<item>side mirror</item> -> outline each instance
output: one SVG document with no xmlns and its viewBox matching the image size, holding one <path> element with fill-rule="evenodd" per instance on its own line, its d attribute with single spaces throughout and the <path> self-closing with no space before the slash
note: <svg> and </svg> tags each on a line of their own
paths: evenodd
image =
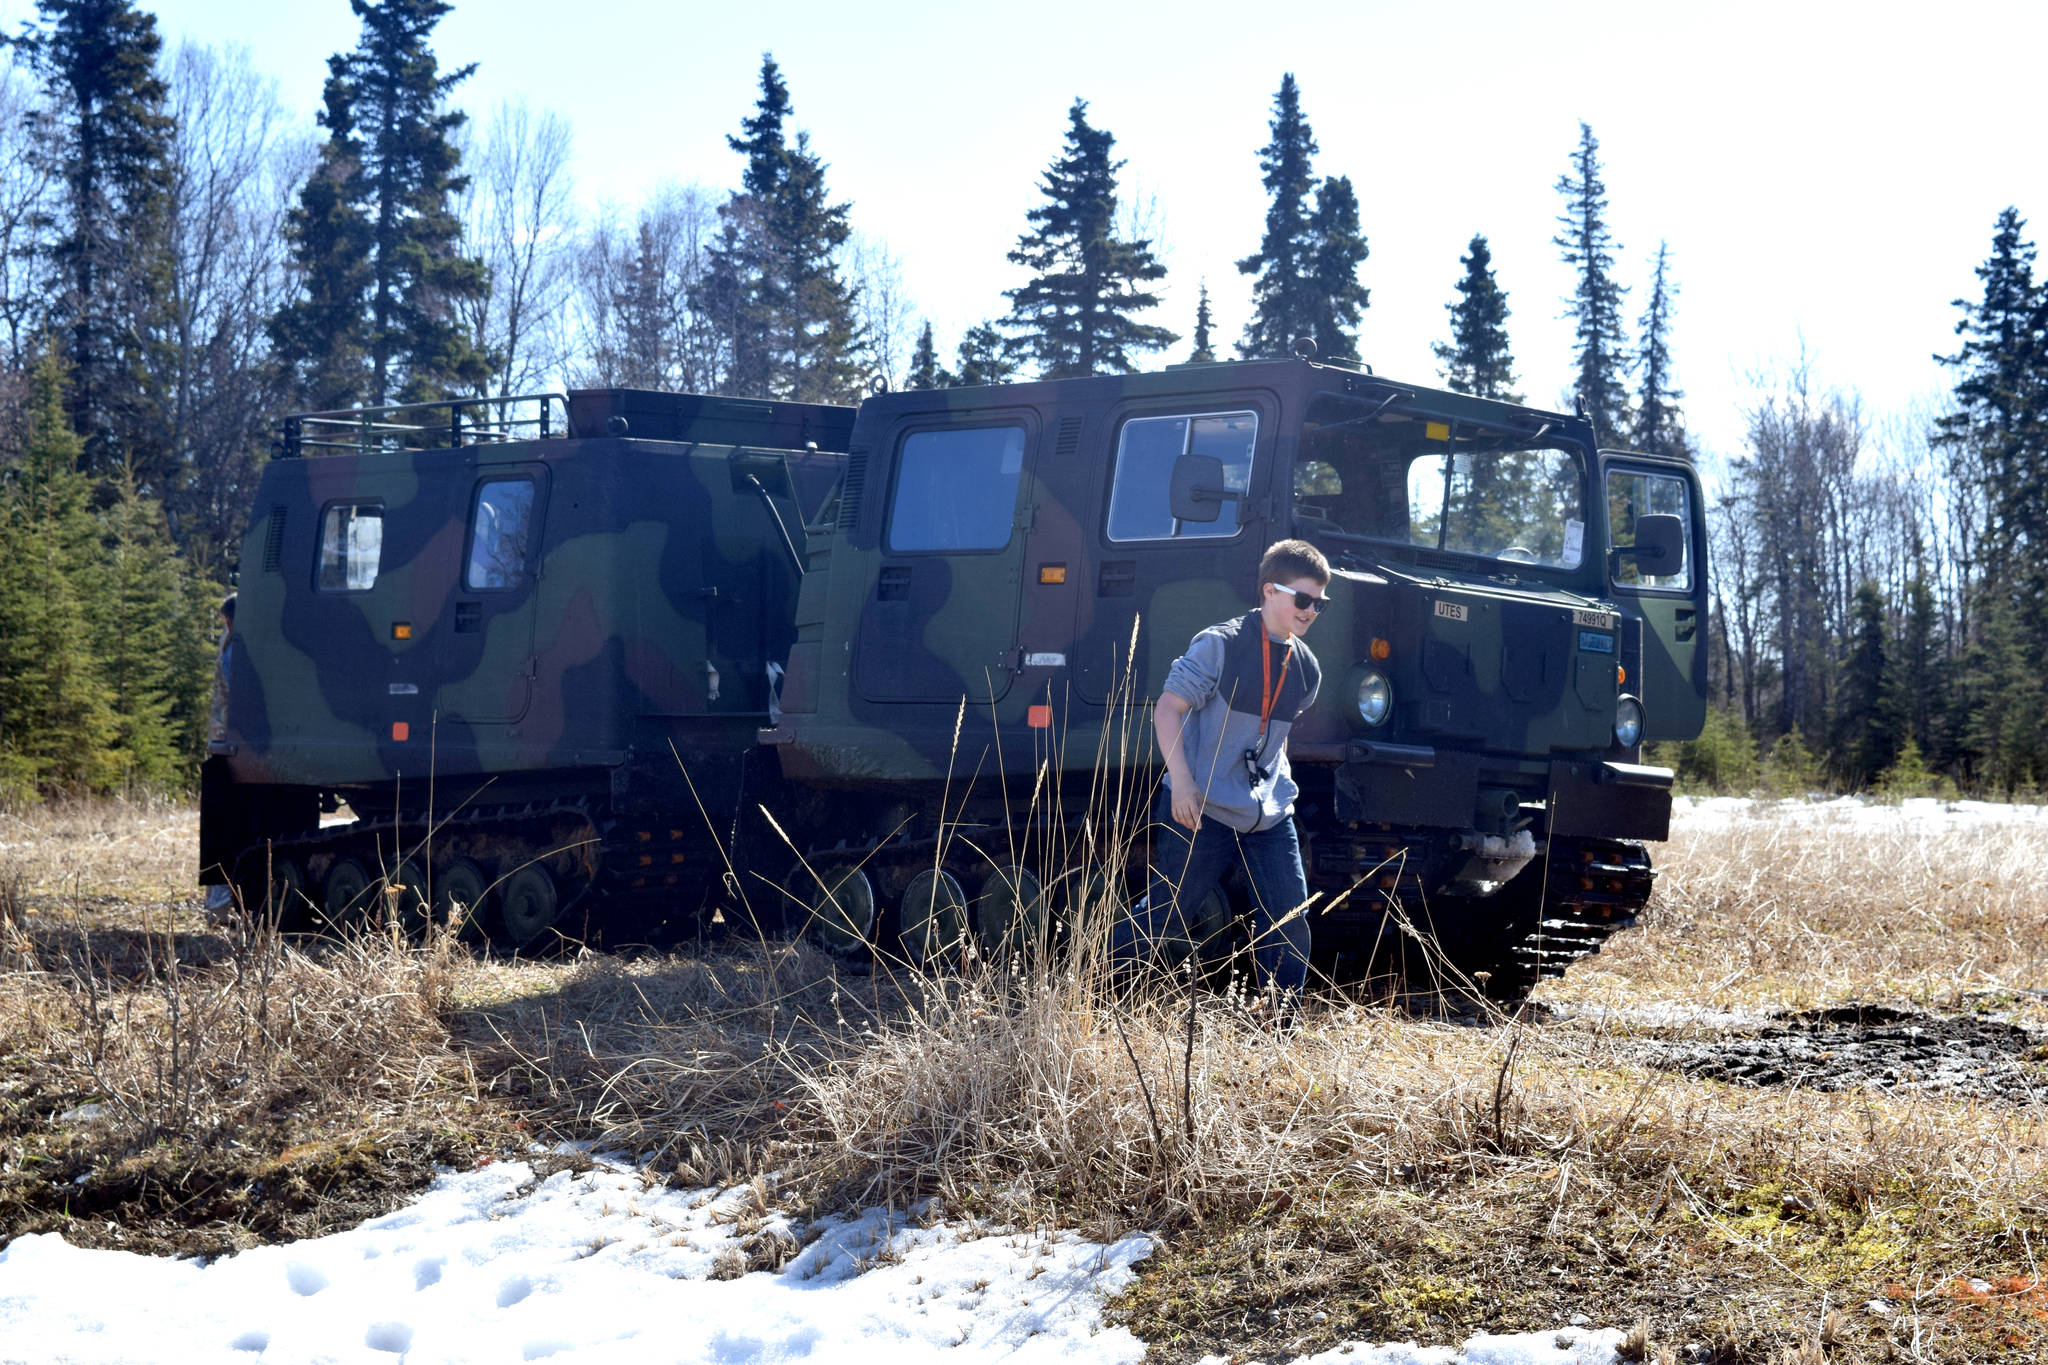
<svg viewBox="0 0 2048 1365">
<path fill-rule="evenodd" d="M 1176 460 L 1171 470 L 1169 491 L 1171 514 L 1177 522 L 1213 522 L 1219 519 L 1222 502 L 1239 497 L 1225 486 L 1223 461 L 1217 457 L 1185 453 Z"/>
<path fill-rule="evenodd" d="M 1678 516 L 1670 514 L 1647 514 L 1638 517 L 1635 523 L 1635 544 L 1632 550 L 1640 572 L 1646 575 L 1670 576 L 1683 572 L 1684 566 L 1686 537 L 1684 524 Z"/>
</svg>

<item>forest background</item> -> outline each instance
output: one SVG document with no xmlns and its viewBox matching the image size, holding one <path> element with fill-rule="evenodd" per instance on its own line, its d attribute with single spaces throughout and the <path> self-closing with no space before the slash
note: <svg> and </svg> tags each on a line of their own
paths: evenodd
<svg viewBox="0 0 2048 1365">
<path fill-rule="evenodd" d="M 874 375 L 900 388 L 1134 370 L 1189 359 L 1279 354 L 1306 335 L 1324 356 L 1358 357 L 1379 279 L 1410 288 L 1428 263 L 1373 254 L 1373 220 L 1429 193 L 1403 148 L 1337 167 L 1318 142 L 1314 90 L 1273 71 L 1264 145 L 1212 149 L 1215 176 L 1259 187 L 1265 213 L 1228 258 L 1173 270 L 1169 210 L 1082 94 L 1044 132 L 1060 139 L 1010 237 L 983 243 L 1013 279 L 971 320 L 933 323 L 905 285 L 914 272 L 832 187 L 831 126 L 798 118 L 801 96 L 771 54 L 752 67 L 753 106 L 669 99 L 666 117 L 723 131 L 736 187 L 669 179 L 658 155 L 632 201 L 587 199 L 572 120 L 523 99 L 465 112 L 475 72 L 462 53 L 436 54 L 441 0 L 327 0 L 354 37 L 328 60 L 318 114 L 304 120 L 247 49 L 166 43 L 154 14 L 125 0 L 44 0 L 11 24 L 0 88 L 0 801 L 190 783 L 204 741 L 216 603 L 232 582 L 250 496 L 280 414 L 294 410 L 607 383 L 851 402 Z M 1585 123 L 1555 148 L 1553 213 L 1473 232 L 1438 287 L 1446 309 L 1429 353 L 1452 388 L 1557 406 L 1583 400 L 1607 442 L 1695 458 L 1713 494 L 1712 716 L 1702 739 L 1663 755 L 1703 786 L 2036 792 L 2048 783 L 2048 560 L 2048 306 L 2023 215 L 1988 195 L 1976 281 L 1945 327 L 1894 339 L 1894 348 L 1944 360 L 1943 387 L 1870 400 L 1829 383 L 1803 347 L 1746 375 L 1736 425 L 1688 424 L 1680 258 L 1670 237 L 1626 251 L 1614 238 L 1606 159 Z M 1526 260 L 1533 244 L 1569 270 L 1570 294 L 1508 297 L 1495 259 Z M 1833 224 L 1777 225 L 1789 261 L 1825 263 Z M 1478 148 L 1470 168 L 1438 151 L 1429 173 L 1469 180 L 1488 160 Z M 1518 360 L 1510 322 L 1518 309 L 1544 344 Z M 902 164 L 924 167 L 908 126 Z M 1521 375 L 1568 376 L 1542 393 Z"/>
</svg>

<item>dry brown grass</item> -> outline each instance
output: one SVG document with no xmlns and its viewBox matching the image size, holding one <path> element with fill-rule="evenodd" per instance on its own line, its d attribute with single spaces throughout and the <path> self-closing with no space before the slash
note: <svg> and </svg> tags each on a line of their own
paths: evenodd
<svg viewBox="0 0 2048 1365">
<path fill-rule="evenodd" d="M 1802 1008 L 1845 1000 L 1949 1005 L 1976 992 L 2033 992 L 2048 984 L 2048 877 L 2042 865 L 2048 821 L 1922 832 L 1900 823 L 1876 833 L 1852 830 L 1841 816 L 1795 819 L 1784 813 L 1699 831 L 1680 830 L 1657 855 L 1658 889 L 1642 924 L 1545 991 L 1545 1000 L 1630 1006 L 1671 1002 L 1704 1009 Z"/>
<path fill-rule="evenodd" d="M 1561 1303 L 1605 1322 L 1643 1322 L 1646 1359 L 1702 1344 L 1733 1360 L 1882 1358 L 1913 1323 L 1909 1359 L 2021 1358 L 2044 1343 L 2040 1321 L 2000 1305 L 2035 1294 L 2033 1254 L 2048 1233 L 2047 1127 L 2034 1109 L 1921 1095 L 1738 1088 L 1642 1068 L 1629 1030 L 1599 1016 L 1460 1027 L 1340 1000 L 1313 1006 L 1299 1035 L 1273 1035 L 1230 999 L 1161 979 L 1115 991 L 1089 956 L 938 981 L 891 970 L 855 974 L 802 944 L 731 943 L 710 954 L 506 963 L 372 939 L 307 953 L 279 946 L 262 997 L 287 1014 L 252 1029 L 231 956 L 191 973 L 174 1008 L 159 975 L 133 975 L 101 1040 L 89 984 L 49 963 L 0 976 L 0 1034 L 13 1050 L 145 1113 L 179 1023 L 210 1019 L 190 1072 L 209 1078 L 191 1130 L 247 1134 L 268 1094 L 338 1125 L 521 1124 L 537 1136 L 590 1138 L 643 1154 L 664 1174 L 695 1184 L 779 1169 L 819 1204 L 936 1195 L 957 1210 L 1009 1222 L 1051 1220 L 1103 1233 L 1150 1227 L 1167 1244 L 1123 1309 L 1169 1362 L 1220 1350 L 1302 1351 L 1341 1339 L 1554 1326 Z M 1554 1002 L 1741 1007 L 1897 996 L 1935 1001 L 2040 980 L 2042 900 L 2029 879 L 2025 831 L 1851 840 L 1767 825 L 1674 840 L 1646 924 L 1539 995 Z M 1959 1273 L 2016 1289 L 1979 1300 L 1953 1290 Z M 1871 1298 L 1896 1305 L 1890 1317 L 1855 1310 Z"/>
<path fill-rule="evenodd" d="M 198 811 L 189 804 L 161 797 L 139 796 L 131 799 L 55 802 L 11 810 L 0 806 L 0 865 L 12 863 L 21 870 L 27 895 L 35 897 L 117 898 L 124 902 L 188 901 L 203 895 L 197 885 Z"/>
</svg>

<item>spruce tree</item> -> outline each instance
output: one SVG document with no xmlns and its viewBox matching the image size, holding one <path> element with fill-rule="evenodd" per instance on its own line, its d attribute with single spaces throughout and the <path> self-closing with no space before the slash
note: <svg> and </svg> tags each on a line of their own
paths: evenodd
<svg viewBox="0 0 2048 1365">
<path fill-rule="evenodd" d="M 905 386 L 910 390 L 929 390 L 946 387 L 947 376 L 938 363 L 934 334 L 931 323 L 927 319 L 922 326 L 914 349 Z"/>
<path fill-rule="evenodd" d="M 1831 745 L 1835 769 L 1852 789 L 1864 788 L 1893 764 L 1904 718 L 1892 715 L 1888 703 L 1894 698 L 1885 685 L 1891 669 L 1883 597 L 1875 581 L 1865 580 L 1856 591 L 1853 609 L 1854 633 L 1840 679 Z"/>
<path fill-rule="evenodd" d="M 1299 89 L 1292 72 L 1285 74 L 1274 100 L 1269 143 L 1258 153 L 1263 184 L 1270 198 L 1259 251 L 1237 262 L 1239 272 L 1254 276 L 1253 312 L 1238 347 L 1241 357 L 1287 356 L 1295 338 L 1314 334 L 1321 310 L 1316 286 L 1317 237 L 1309 199 L 1314 182 L 1311 164 L 1318 147 L 1311 128 L 1301 110 Z"/>
<path fill-rule="evenodd" d="M 1217 359 L 1211 340 L 1213 317 L 1209 295 L 1205 280 L 1199 284 L 1198 300 L 1193 338 L 1193 349 L 1189 357 L 1189 363 L 1211 363 Z"/>
<path fill-rule="evenodd" d="M 772 55 L 764 54 L 756 112 L 742 122 L 742 136 L 728 136 L 729 147 L 747 157 L 741 191 L 720 208 L 722 234 L 707 252 L 707 268 L 694 302 L 723 334 L 726 358 L 724 388 L 727 392 L 828 402 L 847 401 L 859 392 L 862 332 L 857 320 L 858 289 L 841 274 L 838 255 L 850 236 L 850 204 L 831 202 L 825 186 L 825 163 L 811 150 L 806 132 L 789 139 L 783 130 L 792 112 L 787 85 Z"/>
<path fill-rule="evenodd" d="M 34 157 L 60 187 L 53 219 L 45 222 L 50 263 L 63 288 L 51 301 L 51 323 L 60 330 L 70 372 L 68 409 L 72 428 L 83 438 L 83 469 L 108 475 L 130 464 L 159 492 L 169 492 L 180 474 L 168 442 L 161 382 L 170 274 L 168 205 L 173 121 L 164 108 L 169 89 L 156 71 L 161 45 L 154 17 L 125 0 L 37 0 L 43 26 L 26 28 L 19 39 L 42 83 L 45 104 L 30 117 L 36 132 Z"/>
<path fill-rule="evenodd" d="M 283 311 L 272 328 L 279 354 L 295 371 L 306 400 L 324 408 L 363 399 L 374 405 L 428 400 L 487 383 L 490 364 L 455 317 L 455 301 L 479 297 L 486 281 L 481 261 L 460 255 L 461 225 L 450 199 L 467 185 L 452 136 L 468 116 L 445 106 L 449 93 L 475 70 L 473 63 L 443 75 L 428 41 L 437 22 L 453 7 L 445 0 L 349 0 L 363 27 L 355 50 L 331 57 L 319 124 L 328 131 L 318 164 L 286 229 L 304 278 L 303 296 Z"/>
<path fill-rule="evenodd" d="M 1452 321 L 1452 341 L 1432 345 L 1449 387 L 1455 391 L 1510 402 L 1522 402 L 1522 397 L 1516 390 L 1506 321 L 1510 314 L 1505 293 L 1500 289 L 1492 268 L 1489 244 L 1483 234 L 1475 234 L 1460 262 L 1466 269 L 1456 288 L 1460 299 L 1445 306 Z"/>
<path fill-rule="evenodd" d="M 1670 278 L 1668 243 L 1660 241 L 1652 274 L 1650 299 L 1639 324 L 1641 341 L 1636 360 L 1642 378 L 1637 394 L 1632 447 L 1643 452 L 1691 460 L 1693 453 L 1678 403 L 1685 395 L 1672 383 L 1669 347 L 1670 318 L 1678 287 Z"/>
<path fill-rule="evenodd" d="M 1944 664 L 1935 597 L 1924 573 L 1917 573 L 1907 584 L 1905 602 L 1897 638 L 1887 656 L 1887 675 L 1884 682 L 1887 712 L 1921 753 L 1938 758 L 1941 737 L 1936 726 L 1945 703 Z"/>
<path fill-rule="evenodd" d="M 1307 334 L 1315 341 L 1319 358 L 1358 361 L 1356 330 L 1369 303 L 1369 291 L 1358 283 L 1357 273 L 1370 251 L 1361 228 L 1358 199 L 1348 177 L 1329 177 L 1320 186 L 1312 226 L 1314 246 L 1311 279 L 1314 295 L 1312 322 Z"/>
<path fill-rule="evenodd" d="M 100 554 L 90 577 L 95 650 L 116 719 L 108 749 L 125 785 L 165 789 L 184 777 L 186 766 L 171 715 L 178 698 L 179 633 L 187 627 L 181 567 L 165 526 L 161 505 L 139 493 L 132 471 L 125 471 L 116 484 L 116 498 L 101 517 Z"/>
<path fill-rule="evenodd" d="M 1612 277 L 1616 249 L 1606 222 L 1607 195 L 1598 154 L 1598 143 L 1587 124 L 1581 121 L 1581 137 L 1567 172 L 1559 178 L 1555 189 L 1567 199 L 1567 209 L 1557 219 L 1562 229 L 1552 242 L 1561 249 L 1563 260 L 1578 272 L 1578 284 L 1563 313 L 1576 322 L 1577 347 L 1575 389 L 1603 442 L 1623 439 L 1630 430 L 1623 376 L 1627 351 L 1621 308 L 1625 291 Z"/>
<path fill-rule="evenodd" d="M 941 372 L 948 387 L 995 385 L 1009 382 L 1018 368 L 1015 345 L 1003 336 L 993 322 L 985 322 L 969 329 L 964 335 L 956 351 L 957 371 L 950 375 Z"/>
<path fill-rule="evenodd" d="M 0 549 L 7 571 L 0 574 L 0 796 L 16 799 L 35 794 L 80 794 L 110 790 L 119 771 L 109 749 L 117 728 L 112 703 L 94 648 L 92 614 L 98 608 L 86 596 L 97 556 L 96 531 L 89 505 L 90 481 L 79 469 L 83 446 L 67 417 L 67 364 L 53 338 L 32 375 L 22 456 L 8 475 L 0 505 Z"/>
<path fill-rule="evenodd" d="M 1049 379 L 1134 372 L 1133 352 L 1159 350 L 1178 339 L 1165 327 L 1137 322 L 1133 315 L 1156 306 L 1159 297 L 1144 287 L 1166 275 L 1146 239 L 1123 240 L 1116 235 L 1117 173 L 1124 163 L 1111 158 L 1114 136 L 1087 124 L 1085 101 L 1077 98 L 1070 109 L 1064 153 L 1049 168 L 1041 185 L 1047 203 L 1026 213 L 1033 229 L 1023 234 L 1007 259 L 1034 272 L 1027 283 L 1006 293 L 1013 305 L 1004 325 L 1014 330 L 1019 351 L 1037 362 L 1041 377 Z"/>
<path fill-rule="evenodd" d="M 1959 477 L 1982 488 L 1990 514 L 1984 571 L 1990 579 L 2020 584 L 2023 603 L 2041 635 L 2048 638 L 2048 295 L 2034 279 L 2035 246 L 2023 236 L 2025 221 L 2010 206 L 1998 216 L 1990 256 L 1975 272 L 1984 285 L 1980 301 L 1956 300 L 1964 315 L 1955 329 L 1965 339 L 1957 354 L 1935 357 L 1958 371 L 1955 412 L 1939 420 L 1937 440 L 1950 451 Z"/>
</svg>

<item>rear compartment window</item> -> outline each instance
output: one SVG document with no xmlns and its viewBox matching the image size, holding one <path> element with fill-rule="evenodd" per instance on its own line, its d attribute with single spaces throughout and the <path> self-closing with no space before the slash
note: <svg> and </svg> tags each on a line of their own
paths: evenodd
<svg viewBox="0 0 2048 1365">
<path fill-rule="evenodd" d="M 1257 423 L 1254 411 L 1134 418 L 1124 423 L 1120 436 L 1108 518 L 1108 537 L 1114 541 L 1233 536 L 1239 530 L 1239 499 L 1225 498 L 1215 521 L 1177 523 L 1171 514 L 1170 489 L 1174 463 L 1184 454 L 1212 456 L 1222 461 L 1225 491 L 1243 496 L 1249 490 Z"/>
<path fill-rule="evenodd" d="M 1003 548 L 1012 536 L 1026 433 L 1020 425 L 912 433 L 903 443 L 889 519 L 888 546 L 894 552 L 936 551 L 941 552 L 983 551 Z"/>
<path fill-rule="evenodd" d="M 322 592 L 351 592 L 371 589 L 378 575 L 381 553 L 383 506 L 372 504 L 336 504 L 328 507 L 323 515 L 315 583 Z"/>
<path fill-rule="evenodd" d="M 1611 544 L 1618 550 L 1636 545 L 1636 519 L 1641 516 L 1655 514 L 1676 515 L 1690 540 L 1691 528 L 1687 483 L 1679 477 L 1610 469 L 1607 484 L 1608 507 Z M 1641 574 L 1635 556 L 1621 556 L 1613 574 L 1614 583 L 1622 586 L 1690 591 L 1694 554 L 1689 543 L 1680 570 L 1670 574 Z"/>
<path fill-rule="evenodd" d="M 470 591 L 510 590 L 523 586 L 528 579 L 536 485 L 530 478 L 490 479 L 479 484 L 475 495 L 470 548 L 464 582 Z"/>
</svg>

